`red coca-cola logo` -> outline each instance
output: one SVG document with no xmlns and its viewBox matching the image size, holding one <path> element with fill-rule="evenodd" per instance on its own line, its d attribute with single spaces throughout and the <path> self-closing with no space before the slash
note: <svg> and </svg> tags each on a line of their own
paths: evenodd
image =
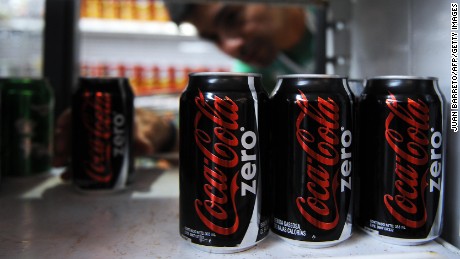
<svg viewBox="0 0 460 259">
<path fill-rule="evenodd" d="M 82 123 L 87 133 L 86 139 L 82 140 L 88 142 L 88 155 L 84 157 L 89 160 L 84 161 L 86 174 L 95 181 L 104 183 L 108 182 L 112 179 L 111 160 L 111 135 L 112 137 L 111 125 L 112 98 L 110 94 L 104 93 L 98 93 L 94 94 L 86 91 L 83 96 L 84 96 L 81 108 Z"/>
<path fill-rule="evenodd" d="M 195 141 L 197 146 L 204 156 L 203 163 L 203 175 L 207 183 L 203 185 L 203 190 L 207 198 L 203 200 L 195 199 L 195 209 L 197 214 L 200 219 L 208 228 L 217 233 L 223 235 L 229 235 L 234 233 L 238 230 L 239 224 L 239 218 L 236 201 L 236 195 L 239 188 L 237 183 L 239 158 L 235 150 L 239 144 L 239 140 L 234 133 L 239 129 L 238 120 L 238 106 L 233 100 L 228 97 L 222 98 L 215 96 L 211 106 L 206 100 L 200 90 L 198 95 L 195 99 L 195 103 L 198 109 L 194 120 L 195 136 Z M 214 127 L 211 133 L 199 128 L 207 122 L 203 120 L 209 120 Z"/>
<path fill-rule="evenodd" d="M 305 197 L 298 197 L 296 200 L 298 210 L 307 221 L 318 228 L 324 230 L 330 230 L 336 227 L 339 221 L 339 215 L 338 204 L 336 194 L 339 184 L 338 172 L 333 171 L 340 159 L 339 146 L 340 140 L 338 132 L 339 128 L 339 116 L 340 109 L 336 102 L 330 98 L 325 99 L 318 97 L 316 102 L 309 102 L 307 98 L 303 92 L 299 90 L 300 98 L 296 102 L 301 111 L 298 116 L 296 122 L 296 136 L 298 142 L 307 155 L 307 178 Z M 311 125 L 317 123 L 317 132 L 310 132 L 306 129 L 302 128 L 303 125 Z M 308 119 L 307 124 L 303 121 Z"/>
<path fill-rule="evenodd" d="M 427 220 L 427 212 L 425 198 L 425 190 L 428 186 L 427 175 L 430 171 L 429 161 L 431 156 L 427 151 L 430 143 L 429 134 L 429 126 L 430 115 L 428 105 L 420 99 L 416 100 L 407 97 L 407 102 L 398 102 L 393 94 L 390 93 L 390 97 L 385 101 L 389 112 L 385 122 L 385 137 L 388 144 L 395 153 L 395 159 L 396 163 L 394 171 L 395 175 L 394 187 L 394 194 L 385 194 L 383 199 L 386 208 L 393 217 L 402 224 L 411 228 L 418 228 L 424 225 Z M 418 206 L 417 204 L 423 204 L 423 207 Z"/>
</svg>

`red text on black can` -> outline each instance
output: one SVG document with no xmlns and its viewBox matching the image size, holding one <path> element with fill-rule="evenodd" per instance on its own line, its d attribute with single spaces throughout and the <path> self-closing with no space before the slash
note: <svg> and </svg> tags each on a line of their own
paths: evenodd
<svg viewBox="0 0 460 259">
<path fill-rule="evenodd" d="M 262 162 L 265 154 L 262 148 L 266 139 L 264 110 L 269 98 L 261 87 L 260 76 L 248 74 L 218 73 L 196 73 L 191 75 L 187 89 L 181 96 L 180 111 L 180 234 L 199 248 L 212 252 L 220 253 L 241 251 L 253 246 L 268 234 L 268 213 L 263 202 L 262 190 L 264 169 Z"/>
<path fill-rule="evenodd" d="M 442 97 L 438 88 L 436 79 L 432 78 L 388 76 L 368 79 L 358 107 L 359 131 L 359 167 L 357 180 L 359 187 L 357 213 L 357 223 L 369 233 L 390 242 L 401 244 L 414 244 L 426 242 L 440 235 L 442 220 L 442 196 L 443 147 L 443 138 Z"/>
<path fill-rule="evenodd" d="M 129 176 L 133 169 L 132 145 L 133 113 L 133 94 L 127 80 L 120 78 L 80 78 L 79 87 L 73 97 L 72 116 L 73 131 L 72 136 L 72 160 L 73 182 L 78 189 L 85 190 L 114 191 L 124 189 Z"/>
<path fill-rule="evenodd" d="M 352 98 L 345 79 L 337 76 L 319 75 L 288 75 L 279 77 L 277 87 L 272 95 L 270 102 L 271 113 L 273 117 L 271 130 L 273 174 L 272 186 L 273 194 L 273 216 L 272 231 L 289 242 L 299 246 L 318 247 L 330 246 L 340 242 L 351 236 L 352 224 L 352 209 L 351 205 L 353 145 L 352 126 Z"/>
</svg>

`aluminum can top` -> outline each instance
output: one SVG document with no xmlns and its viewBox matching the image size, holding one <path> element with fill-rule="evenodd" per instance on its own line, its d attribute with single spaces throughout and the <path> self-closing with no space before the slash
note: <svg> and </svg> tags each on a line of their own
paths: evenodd
<svg viewBox="0 0 460 259">
<path fill-rule="evenodd" d="M 365 82 L 364 94 L 370 93 L 387 95 L 389 90 L 394 94 L 398 93 L 403 94 L 429 93 L 436 94 L 433 90 L 437 87 L 438 83 L 438 79 L 435 77 L 404 76 L 403 76 L 381 76 L 368 79 Z"/>
<path fill-rule="evenodd" d="M 335 78 L 341 79 L 339 78 L 346 78 L 338 75 L 319 74 L 289 74 L 287 75 L 281 75 L 277 77 L 277 79 L 290 78 L 309 78 L 313 79 L 316 78 L 320 79 L 322 78 L 326 79 Z"/>
</svg>

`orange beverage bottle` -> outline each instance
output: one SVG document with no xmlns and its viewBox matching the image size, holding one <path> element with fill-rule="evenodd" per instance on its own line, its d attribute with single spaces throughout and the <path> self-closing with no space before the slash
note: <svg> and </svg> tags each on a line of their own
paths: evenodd
<svg viewBox="0 0 460 259">
<path fill-rule="evenodd" d="M 186 66 L 183 68 L 183 72 L 182 81 L 179 86 L 180 86 L 180 90 L 181 90 L 185 89 L 188 83 L 188 78 L 189 74 L 193 72 L 192 68 L 188 66 Z"/>
<path fill-rule="evenodd" d="M 81 0 L 80 5 L 80 17 L 83 18 L 87 17 L 87 9 L 86 11 L 87 7 L 87 0 Z"/>
<path fill-rule="evenodd" d="M 149 0 L 136 0 L 135 6 L 136 12 L 136 19 L 139 20 L 147 21 L 148 20 L 152 20 L 151 13 L 151 1 Z"/>
<path fill-rule="evenodd" d="M 88 67 L 88 75 L 86 76 L 93 77 L 98 77 L 98 66 L 94 64 L 90 64 Z"/>
<path fill-rule="evenodd" d="M 118 11 L 116 5 L 117 5 L 119 1 L 117 0 L 101 0 L 102 2 L 102 18 L 107 19 L 117 19 L 119 16 Z"/>
<path fill-rule="evenodd" d="M 161 89 L 162 85 L 161 84 L 161 73 L 160 68 L 158 65 L 154 65 L 151 69 L 152 73 L 152 90 L 156 90 Z"/>
<path fill-rule="evenodd" d="M 156 13 L 155 0 L 148 0 L 149 12 L 149 14 L 150 20 L 156 20 Z"/>
<path fill-rule="evenodd" d="M 135 4 L 135 0 L 119 0 L 120 9 L 119 14 L 120 12 L 120 18 L 123 19 L 132 20 L 136 18 Z"/>
<path fill-rule="evenodd" d="M 171 20 L 170 19 L 170 18 L 163 1 L 162 0 L 158 0 L 154 2 L 155 10 L 155 20 L 163 22 Z"/>
<path fill-rule="evenodd" d="M 169 92 L 172 92 L 177 90 L 176 73 L 176 69 L 174 66 L 170 66 L 167 68 L 168 82 L 168 88 L 167 88 Z"/>
<path fill-rule="evenodd" d="M 83 61 L 80 65 L 80 76 L 85 77 L 89 76 L 89 67 L 88 63 L 84 62 Z"/>
<path fill-rule="evenodd" d="M 121 63 L 116 66 L 117 74 L 118 77 L 126 77 L 126 66 L 123 64 Z"/>
<path fill-rule="evenodd" d="M 90 76 L 95 77 L 106 77 L 108 74 L 108 66 L 104 63 L 100 63 L 96 65 L 93 65 L 90 71 Z"/>
<path fill-rule="evenodd" d="M 145 91 L 144 90 L 144 68 L 140 65 L 135 65 L 133 68 L 133 72 L 132 83 L 136 91 L 139 95 L 143 95 Z"/>
<path fill-rule="evenodd" d="M 100 18 L 102 17 L 101 8 L 102 10 L 101 4 L 101 0 L 86 0 L 85 7 L 86 10 L 85 11 L 86 17 L 91 18 Z"/>
</svg>

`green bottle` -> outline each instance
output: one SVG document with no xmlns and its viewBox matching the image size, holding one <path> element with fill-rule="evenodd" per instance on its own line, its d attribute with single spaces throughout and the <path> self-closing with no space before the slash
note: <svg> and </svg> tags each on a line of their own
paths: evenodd
<svg viewBox="0 0 460 259">
<path fill-rule="evenodd" d="M 44 79 L 14 78 L 5 78 L 0 79 L 1 101 L 1 116 L 0 163 L 2 175 L 23 176 L 34 175 L 51 171 L 51 166 L 52 152 L 54 95 L 48 82 Z"/>
</svg>

